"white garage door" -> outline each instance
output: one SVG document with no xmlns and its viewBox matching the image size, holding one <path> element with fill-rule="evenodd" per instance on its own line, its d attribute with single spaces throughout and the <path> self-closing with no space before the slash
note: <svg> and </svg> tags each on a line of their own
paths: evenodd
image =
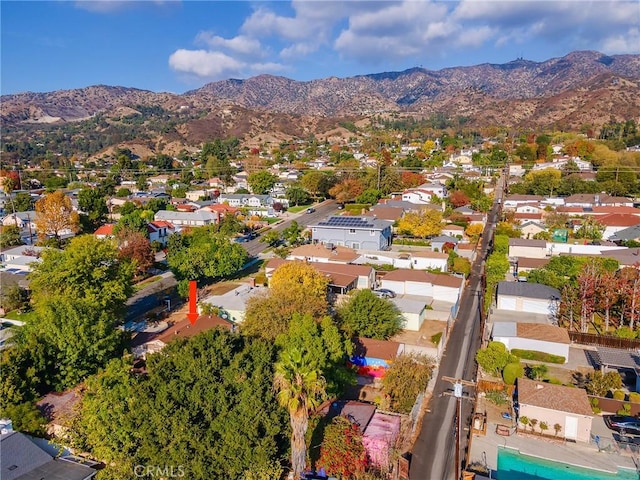
<svg viewBox="0 0 640 480">
<path fill-rule="evenodd" d="M 389 289 L 395 292 L 396 294 L 401 295 L 406 293 L 405 290 L 405 282 L 398 282 L 394 281 L 386 280 L 383 278 L 381 281 L 381 288 Z"/>
<path fill-rule="evenodd" d="M 527 312 L 543 314 L 549 314 L 549 309 L 548 302 L 545 300 L 527 299 L 523 299 L 523 311 Z"/>
<path fill-rule="evenodd" d="M 570 439 L 577 440 L 578 424 L 578 418 L 569 416 L 565 417 L 565 438 Z"/>
<path fill-rule="evenodd" d="M 446 302 L 455 303 L 458 297 L 459 291 L 458 289 L 449 287 L 434 285 L 433 290 L 433 298 L 437 300 L 446 301 Z"/>
<path fill-rule="evenodd" d="M 512 296 L 507 296 L 499 295 L 498 298 L 498 309 L 515 311 L 516 309 L 516 297 Z"/>
<path fill-rule="evenodd" d="M 405 293 L 407 294 L 420 296 L 431 297 L 433 296 L 433 286 L 429 283 L 421 282 L 417 282 L 405 281 Z"/>
</svg>

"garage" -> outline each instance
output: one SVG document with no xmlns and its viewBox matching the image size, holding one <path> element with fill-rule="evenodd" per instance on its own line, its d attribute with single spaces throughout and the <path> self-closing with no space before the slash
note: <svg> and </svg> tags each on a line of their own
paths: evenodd
<svg viewBox="0 0 640 480">
<path fill-rule="evenodd" d="M 550 307 L 550 301 L 543 299 L 532 299 L 522 298 L 522 311 L 524 311 L 533 313 L 546 314 L 550 313 L 549 309 Z"/>
<path fill-rule="evenodd" d="M 516 297 L 500 295 L 498 296 L 497 309 L 516 311 L 516 305 L 517 301 Z"/>
<path fill-rule="evenodd" d="M 512 311 L 555 316 L 558 309 L 561 296 L 560 291 L 554 288 L 545 285 L 525 282 L 508 281 L 498 282 L 496 303 L 499 310 Z"/>
</svg>

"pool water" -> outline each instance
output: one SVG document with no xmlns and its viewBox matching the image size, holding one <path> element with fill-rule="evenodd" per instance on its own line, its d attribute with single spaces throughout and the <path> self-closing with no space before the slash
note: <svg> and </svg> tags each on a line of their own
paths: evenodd
<svg viewBox="0 0 640 480">
<path fill-rule="evenodd" d="M 524 455 L 515 450 L 499 447 L 498 452 L 498 470 L 495 476 L 496 480 L 636 480 L 640 478 L 637 472 L 625 469 L 621 469 L 615 474 L 571 465 L 530 456 Z"/>
</svg>

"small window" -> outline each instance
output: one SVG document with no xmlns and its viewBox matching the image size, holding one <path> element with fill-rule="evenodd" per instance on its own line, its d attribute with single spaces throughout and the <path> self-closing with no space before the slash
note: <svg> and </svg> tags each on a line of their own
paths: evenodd
<svg viewBox="0 0 640 480">
<path fill-rule="evenodd" d="M 356 232 L 356 230 L 354 229 L 350 229 L 349 232 L 349 234 L 355 234 Z"/>
<path fill-rule="evenodd" d="M 375 236 L 375 230 L 370 230 L 370 236 Z"/>
</svg>

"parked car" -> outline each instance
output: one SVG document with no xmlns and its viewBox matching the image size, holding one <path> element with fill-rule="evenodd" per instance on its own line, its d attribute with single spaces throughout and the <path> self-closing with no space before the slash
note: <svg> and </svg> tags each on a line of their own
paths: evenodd
<svg viewBox="0 0 640 480">
<path fill-rule="evenodd" d="M 377 290 L 373 290 L 373 293 L 378 296 L 382 298 L 395 298 L 396 296 L 395 292 L 389 289 L 375 289 Z"/>
<path fill-rule="evenodd" d="M 345 208 L 344 204 L 340 203 L 338 203 L 337 207 L 340 211 L 341 210 Z"/>
<path fill-rule="evenodd" d="M 636 435 L 640 435 L 640 418 L 618 415 L 604 415 L 603 419 L 608 428 L 617 432 Z"/>
<path fill-rule="evenodd" d="M 315 212 L 316 211 L 315 208 L 311 208 L 313 207 L 309 208 L 306 211 L 307 214 L 310 214 Z"/>
</svg>

